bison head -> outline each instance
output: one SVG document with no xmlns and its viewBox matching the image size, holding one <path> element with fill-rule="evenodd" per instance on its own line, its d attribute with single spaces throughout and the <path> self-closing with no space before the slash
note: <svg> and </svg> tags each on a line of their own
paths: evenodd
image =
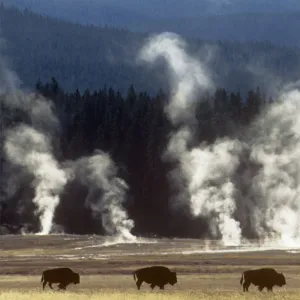
<svg viewBox="0 0 300 300">
<path fill-rule="evenodd" d="M 74 285 L 75 283 L 75 285 L 80 283 L 80 275 L 79 274 L 74 272 L 73 275 L 72 281 Z"/>
<path fill-rule="evenodd" d="M 285 276 L 281 273 L 279 273 L 277 277 L 277 285 L 281 287 L 286 284 Z"/>
<path fill-rule="evenodd" d="M 172 286 L 177 283 L 177 276 L 176 272 L 171 272 L 170 274 L 170 278 L 169 282 Z"/>
</svg>

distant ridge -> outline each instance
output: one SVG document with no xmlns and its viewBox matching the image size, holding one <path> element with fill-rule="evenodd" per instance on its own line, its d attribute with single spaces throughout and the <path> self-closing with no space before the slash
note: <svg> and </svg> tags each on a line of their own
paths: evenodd
<svg viewBox="0 0 300 300">
<path fill-rule="evenodd" d="M 152 0 L 148 1 L 144 0 L 91 0 L 87 1 L 79 0 L 1 0 L 6 5 L 14 5 L 22 9 L 27 8 L 35 12 L 82 24 L 92 24 L 98 26 L 109 26 L 127 28 L 131 30 L 143 32 L 172 31 L 187 37 L 216 40 L 251 41 L 268 41 L 278 45 L 295 46 L 300 46 L 300 38 L 298 33 L 300 26 L 300 1 L 294 0 L 228 0 L 224 1 L 200 0 Z"/>
<path fill-rule="evenodd" d="M 7 40 L 6 54 L 10 57 L 13 67 L 17 72 L 26 86 L 33 87 L 39 77 L 43 81 L 47 81 L 54 76 L 66 91 L 78 88 L 83 91 L 87 88 L 93 90 L 105 85 L 118 89 L 122 92 L 126 92 L 132 83 L 136 89 L 155 93 L 161 88 L 167 89 L 167 78 L 163 68 L 148 69 L 144 66 L 136 64 L 137 54 L 147 35 L 140 33 L 135 33 L 128 30 L 109 27 L 86 26 L 39 15 L 27 10 L 23 11 L 13 8 L 6 8 L 3 4 L 0 8 L 0 17 L 1 35 Z M 267 42 L 254 42 L 242 43 L 227 41 L 208 41 L 192 39 L 188 41 L 190 52 L 202 59 L 208 59 L 207 63 L 211 71 L 216 85 L 235 91 L 245 92 L 258 86 L 264 91 L 268 92 L 269 87 L 298 79 L 300 66 L 300 50 L 296 48 L 277 47 Z"/>
</svg>

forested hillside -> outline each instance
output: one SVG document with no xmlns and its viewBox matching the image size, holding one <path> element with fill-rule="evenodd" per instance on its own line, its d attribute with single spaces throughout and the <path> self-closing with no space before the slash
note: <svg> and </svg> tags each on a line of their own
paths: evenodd
<svg viewBox="0 0 300 300">
<path fill-rule="evenodd" d="M 124 29 L 120 29 L 79 25 L 35 14 L 27 10 L 22 12 L 12 8 L 6 8 L 2 5 L 0 9 L 0 23 L 2 36 L 7 42 L 5 53 L 10 59 L 12 67 L 18 74 L 26 86 L 33 87 L 39 77 L 43 82 L 54 76 L 58 80 L 65 91 L 72 91 L 78 88 L 82 93 L 86 88 L 94 90 L 105 85 L 118 89 L 123 94 L 132 83 L 138 91 L 146 91 L 150 93 L 156 93 L 160 87 L 166 90 L 168 86 L 163 66 L 154 70 L 137 63 L 137 55 L 147 36 L 146 34 L 134 33 Z M 223 87 L 232 91 L 239 92 L 243 95 L 249 90 L 260 86 L 262 91 L 269 94 L 282 83 L 297 80 L 300 63 L 300 50 L 273 46 L 268 43 L 241 43 L 222 41 L 188 40 L 188 51 L 201 60 L 205 61 L 214 81 L 218 87 Z"/>
<path fill-rule="evenodd" d="M 111 0 L 43 0 L 2 0 L 5 5 L 14 5 L 22 9 L 27 8 L 39 13 L 82 24 L 92 24 L 98 26 L 110 26 L 125 27 L 134 31 L 146 31 L 150 32 L 173 31 L 186 37 L 217 40 L 247 41 L 268 41 L 279 45 L 300 46 L 300 39 L 298 32 L 300 25 L 300 5 L 298 0 L 241 0 L 219 1 L 203 0 L 171 0 L 159 1 L 153 0 L 149 1 L 127 0 L 123 1 Z"/>
<path fill-rule="evenodd" d="M 199 17 L 179 17 L 159 20 L 155 22 L 149 22 L 142 26 L 142 30 L 152 32 L 166 30 L 174 32 L 187 37 L 217 40 L 226 40 L 242 42 L 247 42 L 251 41 L 262 42 L 266 41 L 276 45 L 283 46 L 300 47 L 300 38 L 297 31 L 300 27 L 300 11 L 294 12 L 284 13 L 280 12 L 276 13 L 241 13 L 221 15 L 207 15 Z M 131 25 L 130 29 L 134 29 Z"/>
<path fill-rule="evenodd" d="M 134 19 L 140 16 L 151 18 L 154 20 L 159 18 L 184 17 L 199 17 L 205 15 L 218 15 L 248 13 L 282 13 L 300 11 L 300 3 L 296 0 L 284 0 L 284 6 L 282 0 L 215 0 L 188 0 L 184 1 L 178 0 L 125 0 L 121 1 L 117 0 L 27 0 L 0 0 L 7 5 L 14 5 L 21 8 L 27 8 L 39 13 L 46 13 L 53 16 L 65 18 L 74 21 L 89 22 L 101 24 L 99 18 L 103 18 L 108 21 L 111 16 L 117 17 L 118 13 L 120 18 L 110 20 L 116 22 L 124 22 L 123 17 Z M 79 14 L 80 10 L 83 13 Z"/>
<path fill-rule="evenodd" d="M 135 222 L 134 234 L 149 236 L 153 235 L 191 237 L 203 237 L 207 232 L 207 224 L 204 217 L 192 217 L 187 204 L 186 209 L 173 207 L 174 187 L 169 178 L 169 172 L 175 167 L 162 159 L 172 127 L 164 112 L 164 106 L 169 97 L 162 92 L 152 97 L 146 92 L 137 93 L 131 85 L 124 97 L 116 90 L 110 87 L 97 89 L 96 91 L 88 90 L 81 94 L 78 90 L 68 93 L 63 92 L 55 78 L 48 82 L 37 82 L 36 87 L 37 91 L 55 103 L 55 112 L 59 119 L 62 127 L 60 136 L 56 136 L 55 156 L 61 161 L 72 160 L 87 155 L 91 155 L 95 149 L 100 149 L 110 154 L 118 167 L 120 177 L 128 182 L 129 190 L 125 205 L 129 215 Z M 229 136 L 237 137 L 255 116 L 271 103 L 261 94 L 259 89 L 249 91 L 244 99 L 239 94 L 218 88 L 215 93 L 202 95 L 197 107 L 197 122 L 194 143 L 198 145 L 201 142 L 213 143 L 217 137 Z M 83 204 L 87 195 L 87 188 L 77 181 L 69 181 L 62 195 L 60 203 L 56 210 L 54 222 L 64 228 L 65 232 L 81 234 L 90 233 L 104 234 L 100 219 L 93 218 L 91 210 Z M 12 195 L 5 194 L 7 187 L 1 186 L 2 197 L 7 203 L 1 214 L 1 224 L 9 228 L 18 228 L 24 224 L 30 224 L 29 230 L 38 231 L 38 220 L 34 213 L 32 199 L 34 192 L 31 186 L 29 177 L 16 187 L 16 193 Z M 3 113 L 5 127 L 9 128 L 21 121 L 26 122 L 22 115 L 12 117 L 8 114 Z M 245 225 L 243 234 L 251 237 L 251 229 Z M 5 161 L 1 169 L 5 175 Z M 244 171 L 241 166 L 240 175 Z M 1 108 L 5 112 L 5 105 Z"/>
</svg>

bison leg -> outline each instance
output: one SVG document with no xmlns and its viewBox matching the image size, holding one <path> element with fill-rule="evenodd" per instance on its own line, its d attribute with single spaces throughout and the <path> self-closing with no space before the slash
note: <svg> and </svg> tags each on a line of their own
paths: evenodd
<svg viewBox="0 0 300 300">
<path fill-rule="evenodd" d="M 273 287 L 271 286 L 272 287 L 267 287 L 267 289 L 269 292 L 273 292 Z"/>
<path fill-rule="evenodd" d="M 244 282 L 243 285 L 243 289 L 244 293 L 246 290 L 247 292 L 251 283 L 249 282 Z"/>
<path fill-rule="evenodd" d="M 43 281 L 43 291 L 47 283 L 47 281 Z"/>
<path fill-rule="evenodd" d="M 150 286 L 152 290 L 154 289 L 156 285 L 152 283 Z"/>
<path fill-rule="evenodd" d="M 59 290 L 66 290 L 66 285 L 62 283 L 61 282 L 58 286 Z"/>
<path fill-rule="evenodd" d="M 264 288 L 264 286 L 259 286 L 258 289 L 261 293 Z"/>
<path fill-rule="evenodd" d="M 141 285 L 143 281 L 139 279 L 138 280 L 136 283 L 138 290 L 140 290 Z"/>
<path fill-rule="evenodd" d="M 48 284 L 51 289 L 53 289 L 52 284 L 50 281 L 49 284 Z"/>
<path fill-rule="evenodd" d="M 159 286 L 161 290 L 164 290 L 164 285 L 161 285 Z"/>
</svg>

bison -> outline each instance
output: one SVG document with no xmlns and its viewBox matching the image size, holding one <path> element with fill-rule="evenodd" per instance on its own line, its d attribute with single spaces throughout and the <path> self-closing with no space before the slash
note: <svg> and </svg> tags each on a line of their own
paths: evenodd
<svg viewBox="0 0 300 300">
<path fill-rule="evenodd" d="M 65 290 L 68 285 L 72 283 L 76 285 L 80 283 L 80 276 L 79 274 L 74 272 L 69 268 L 55 268 L 57 269 L 53 269 L 45 270 L 42 274 L 41 281 L 43 284 L 43 290 L 48 282 L 50 288 L 53 289 L 52 286 L 53 283 L 59 283 L 58 288 L 61 289 Z"/>
<path fill-rule="evenodd" d="M 243 287 L 243 292 L 248 291 L 248 289 L 251 284 L 251 283 L 256 286 L 258 286 L 258 290 L 261 291 L 266 287 L 268 291 L 272 291 L 273 287 L 275 286 L 279 286 L 281 287 L 286 284 L 285 276 L 281 273 L 276 272 L 273 268 L 262 268 L 260 269 L 252 270 L 248 270 L 243 272 L 240 280 L 240 283 Z"/>
<path fill-rule="evenodd" d="M 145 282 L 152 285 L 150 285 L 152 291 L 156 285 L 157 286 L 161 289 L 164 289 L 164 286 L 169 283 L 173 286 L 177 281 L 177 277 L 176 272 L 171 272 L 167 267 L 161 266 L 154 266 L 150 267 L 147 267 L 139 269 L 132 273 L 137 286 L 138 290 L 140 290 L 141 285 L 144 281 Z"/>
</svg>

